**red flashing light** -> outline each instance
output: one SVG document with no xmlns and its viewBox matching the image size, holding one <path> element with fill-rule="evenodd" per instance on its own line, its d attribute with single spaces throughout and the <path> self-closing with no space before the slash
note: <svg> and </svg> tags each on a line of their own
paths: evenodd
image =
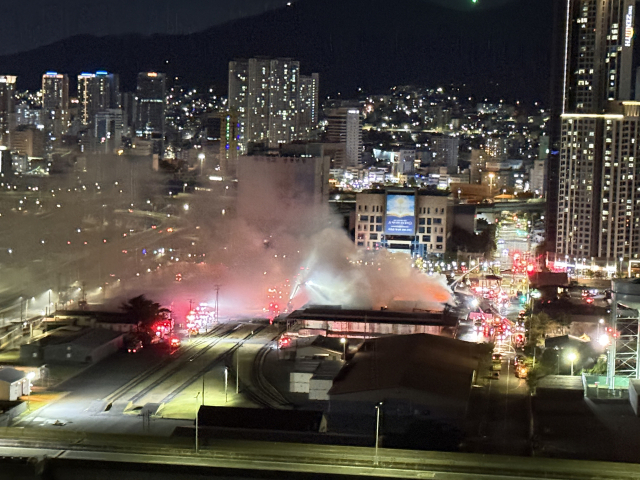
<svg viewBox="0 0 640 480">
<path fill-rule="evenodd" d="M 534 273 L 534 270 L 535 268 L 533 264 L 528 264 L 526 268 L 528 274 L 530 274 Z"/>
</svg>

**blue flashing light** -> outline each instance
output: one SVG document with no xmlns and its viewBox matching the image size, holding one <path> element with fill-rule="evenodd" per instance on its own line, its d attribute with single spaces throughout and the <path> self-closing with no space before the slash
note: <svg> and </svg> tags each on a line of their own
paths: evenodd
<svg viewBox="0 0 640 480">
<path fill-rule="evenodd" d="M 229 144 L 226 144 L 226 149 L 229 150 L 230 146 Z"/>
<path fill-rule="evenodd" d="M 108 75 L 108 72 L 103 70 L 98 70 L 100 71 L 96 71 L 96 75 Z"/>
<path fill-rule="evenodd" d="M 46 75 L 56 75 L 59 73 L 55 71 L 48 71 L 47 70 Z"/>
<path fill-rule="evenodd" d="M 86 72 L 84 72 L 79 75 L 81 76 L 90 76 L 93 74 Z"/>
<path fill-rule="evenodd" d="M 145 247 L 143 250 L 142 248 L 142 254 L 145 255 L 147 254 L 147 251 Z"/>
</svg>

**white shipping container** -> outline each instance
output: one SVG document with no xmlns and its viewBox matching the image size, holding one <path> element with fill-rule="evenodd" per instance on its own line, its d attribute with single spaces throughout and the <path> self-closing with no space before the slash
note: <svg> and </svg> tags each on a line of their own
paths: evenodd
<svg viewBox="0 0 640 480">
<path fill-rule="evenodd" d="M 313 375 L 313 373 L 305 372 L 291 372 L 290 375 L 290 381 L 291 383 L 296 382 L 302 382 L 309 383 L 310 380 Z"/>
<path fill-rule="evenodd" d="M 293 393 L 309 393 L 309 383 L 307 382 L 290 382 L 290 392 Z"/>
</svg>

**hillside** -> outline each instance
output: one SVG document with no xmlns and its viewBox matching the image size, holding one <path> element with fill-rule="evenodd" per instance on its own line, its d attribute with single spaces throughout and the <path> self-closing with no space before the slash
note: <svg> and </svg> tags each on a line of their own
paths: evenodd
<svg viewBox="0 0 640 480">
<path fill-rule="evenodd" d="M 552 0 L 519 0 L 518 9 L 509 6 L 468 12 L 457 11 L 414 0 L 302 0 L 292 6 L 231 22 L 189 35 L 159 35 L 147 37 L 137 35 L 100 37 L 84 36 L 74 37 L 21 54 L 0 57 L 0 72 L 19 75 L 19 88 L 38 89 L 41 74 L 47 70 L 67 72 L 74 76 L 81 72 L 103 69 L 120 73 L 124 90 L 134 89 L 136 72 L 148 70 L 166 71 L 170 76 L 179 76 L 189 85 L 215 85 L 220 93 L 226 92 L 228 61 L 234 57 L 265 56 L 289 56 L 300 60 L 303 73 L 320 72 L 322 93 L 327 94 L 339 92 L 351 97 L 358 86 L 369 92 L 381 92 L 396 84 L 436 85 L 451 82 L 466 83 L 470 91 L 486 96 L 503 95 L 507 98 L 529 100 L 545 100 L 547 96 L 549 61 L 552 28 L 551 11 Z"/>
</svg>

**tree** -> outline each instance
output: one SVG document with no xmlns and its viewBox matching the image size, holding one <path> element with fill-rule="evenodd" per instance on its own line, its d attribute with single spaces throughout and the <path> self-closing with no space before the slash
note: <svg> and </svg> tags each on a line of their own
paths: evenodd
<svg viewBox="0 0 640 480">
<path fill-rule="evenodd" d="M 528 327 L 529 331 L 529 337 L 528 346 L 537 346 L 541 339 L 545 337 L 547 334 L 556 331 L 560 328 L 560 324 L 545 313 L 537 313 L 539 314 L 534 314 L 529 317 L 529 323 Z"/>
<path fill-rule="evenodd" d="M 139 295 L 128 300 L 128 301 L 121 304 L 120 309 L 124 311 L 137 321 L 138 325 L 142 325 L 146 328 L 150 327 L 154 320 L 155 320 L 164 313 L 170 312 L 169 310 L 160 306 L 160 304 L 148 299 L 143 295 Z"/>
</svg>

